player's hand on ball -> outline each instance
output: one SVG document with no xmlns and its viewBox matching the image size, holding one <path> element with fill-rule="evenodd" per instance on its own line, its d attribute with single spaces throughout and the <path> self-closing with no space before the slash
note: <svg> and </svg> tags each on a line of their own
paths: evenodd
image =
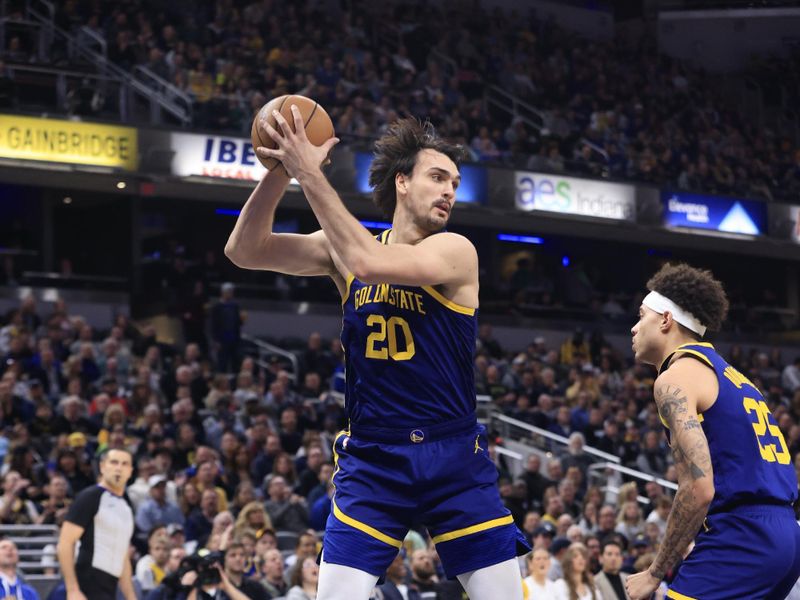
<svg viewBox="0 0 800 600">
<path fill-rule="evenodd" d="M 316 146 L 310 142 L 306 135 L 302 116 L 298 108 L 293 105 L 291 109 L 294 121 L 294 130 L 279 111 L 273 111 L 279 131 L 272 127 L 267 123 L 263 123 L 264 131 L 277 143 L 277 148 L 271 149 L 262 146 L 255 149 L 259 156 L 266 158 L 274 158 L 280 161 L 289 174 L 294 177 L 301 177 L 305 174 L 313 173 L 329 160 L 329 154 L 332 148 L 339 142 L 338 138 L 333 137 L 320 146 Z"/>
<path fill-rule="evenodd" d="M 649 570 L 647 570 L 628 577 L 625 583 L 626 591 L 632 600 L 648 600 L 660 584 L 660 580 L 653 577 Z"/>
</svg>

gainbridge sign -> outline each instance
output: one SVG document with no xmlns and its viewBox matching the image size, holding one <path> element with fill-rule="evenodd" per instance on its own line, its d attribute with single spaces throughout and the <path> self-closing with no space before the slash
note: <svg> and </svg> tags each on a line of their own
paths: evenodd
<svg viewBox="0 0 800 600">
<path fill-rule="evenodd" d="M 138 166 L 138 143 L 137 132 L 135 128 L 94 123 L 24 117 L 13 115 L 0 115 L 0 157 L 15 159 L 121 168 L 130 171 L 135 171 Z"/>
</svg>

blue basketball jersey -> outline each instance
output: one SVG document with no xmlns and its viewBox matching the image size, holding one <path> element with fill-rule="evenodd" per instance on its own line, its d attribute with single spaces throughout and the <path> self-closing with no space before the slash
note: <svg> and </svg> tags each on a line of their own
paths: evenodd
<svg viewBox="0 0 800 600">
<path fill-rule="evenodd" d="M 345 354 L 346 396 L 346 411 L 351 423 L 367 427 L 411 427 L 437 424 L 475 415 L 475 389 L 473 359 L 477 330 L 477 310 L 456 304 L 443 296 L 432 286 L 413 287 L 388 283 L 368 285 L 350 275 L 347 280 L 347 291 L 343 304 L 343 323 L 341 339 Z M 390 230 L 386 230 L 377 239 L 386 244 Z"/>
<path fill-rule="evenodd" d="M 674 354 L 686 354 L 696 358 L 714 370 L 718 380 L 719 392 L 715 403 L 698 417 L 707 439 L 714 472 L 715 496 L 709 508 L 709 514 L 717 513 L 741 504 L 792 504 L 798 498 L 798 482 L 788 449 L 783 436 L 758 389 L 742 374 L 726 362 L 709 343 L 693 343 L 681 345 Z"/>
</svg>

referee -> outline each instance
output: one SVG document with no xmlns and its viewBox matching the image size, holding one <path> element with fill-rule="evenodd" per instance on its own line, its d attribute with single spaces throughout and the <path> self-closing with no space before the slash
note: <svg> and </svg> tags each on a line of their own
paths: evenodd
<svg viewBox="0 0 800 600">
<path fill-rule="evenodd" d="M 58 558 L 67 593 L 67 600 L 115 600 L 118 586 L 127 600 L 136 600 L 132 579 L 129 555 L 130 540 L 134 531 L 134 514 L 125 492 L 126 485 L 132 474 L 132 456 L 127 450 L 111 449 L 103 453 L 100 458 L 101 482 L 80 492 L 70 506 L 61 529 L 57 551 Z M 80 540 L 80 548 L 76 561 L 75 554 L 75 544 Z"/>
</svg>

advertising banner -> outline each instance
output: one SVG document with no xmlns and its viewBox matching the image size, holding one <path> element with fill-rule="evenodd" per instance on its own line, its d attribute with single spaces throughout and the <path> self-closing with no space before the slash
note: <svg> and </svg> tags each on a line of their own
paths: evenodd
<svg viewBox="0 0 800 600">
<path fill-rule="evenodd" d="M 122 168 L 131 172 L 138 168 L 138 150 L 137 129 L 129 127 L 63 120 L 23 117 L 16 115 L 0 115 L 0 157 L 17 159 Z"/>
<path fill-rule="evenodd" d="M 267 171 L 257 159 L 250 140 L 245 138 L 185 133 L 170 133 L 170 147 L 173 153 L 171 173 L 175 176 L 200 176 L 258 181 Z"/>
<path fill-rule="evenodd" d="M 664 225 L 668 227 L 680 227 L 749 235 L 766 235 L 767 212 L 764 203 L 756 201 L 680 192 L 671 192 L 663 191 L 662 198 L 664 213 Z"/>
<path fill-rule="evenodd" d="M 631 221 L 636 220 L 636 191 L 634 186 L 630 185 L 555 175 L 517 171 L 515 175 L 515 207 L 526 212 L 534 210 L 607 219 Z"/>
</svg>

